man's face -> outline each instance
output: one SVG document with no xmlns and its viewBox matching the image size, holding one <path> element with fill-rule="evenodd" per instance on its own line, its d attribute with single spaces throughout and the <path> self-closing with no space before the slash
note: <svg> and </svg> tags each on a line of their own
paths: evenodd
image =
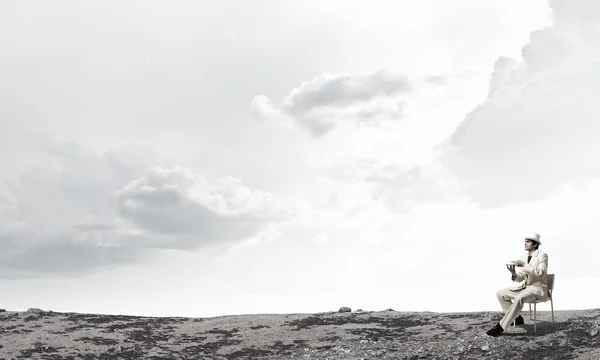
<svg viewBox="0 0 600 360">
<path fill-rule="evenodd" d="M 530 240 L 526 239 L 525 242 L 525 250 L 527 251 L 531 251 L 535 250 L 534 242 L 533 242 Z"/>
</svg>

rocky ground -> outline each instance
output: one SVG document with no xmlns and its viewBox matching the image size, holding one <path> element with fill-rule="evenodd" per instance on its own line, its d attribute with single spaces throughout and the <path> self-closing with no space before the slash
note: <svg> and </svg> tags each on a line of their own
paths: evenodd
<svg viewBox="0 0 600 360">
<path fill-rule="evenodd" d="M 525 315 L 526 325 L 510 329 L 497 338 L 488 337 L 484 332 L 500 319 L 500 312 L 446 313 L 381 311 L 377 312 L 359 311 L 306 314 L 228 316 L 209 318 L 162 318 L 53 312 L 31 309 L 25 312 L 0 312 L 0 359 L 216 359 L 502 359 L 600 359 L 600 309 L 555 312 L 555 323 L 551 321 L 550 312 L 538 312 L 537 335 L 533 335 L 533 324 Z"/>
</svg>

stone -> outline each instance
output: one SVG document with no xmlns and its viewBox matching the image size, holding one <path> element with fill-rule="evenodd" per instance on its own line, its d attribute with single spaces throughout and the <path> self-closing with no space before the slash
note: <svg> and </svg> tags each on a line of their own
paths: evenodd
<svg viewBox="0 0 600 360">
<path fill-rule="evenodd" d="M 489 351 L 490 349 L 491 348 L 487 345 L 483 345 L 481 349 L 484 351 Z"/>
<path fill-rule="evenodd" d="M 26 313 L 33 314 L 42 314 L 44 311 L 38 308 L 29 308 L 26 312 Z"/>
<path fill-rule="evenodd" d="M 341 307 L 339 310 L 340 313 L 347 312 L 351 312 L 351 308 L 347 307 Z"/>
<path fill-rule="evenodd" d="M 0 309 L 0 312 L 6 312 L 6 309 Z"/>
<path fill-rule="evenodd" d="M 597 335 L 600 332 L 599 329 L 594 329 L 590 331 L 590 336 L 592 336 L 592 337 Z"/>
</svg>

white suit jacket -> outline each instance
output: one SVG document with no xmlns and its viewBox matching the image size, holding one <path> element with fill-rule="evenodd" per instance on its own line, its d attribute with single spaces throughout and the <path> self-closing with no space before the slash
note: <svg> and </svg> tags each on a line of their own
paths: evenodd
<svg viewBox="0 0 600 360">
<path fill-rule="evenodd" d="M 535 295 L 540 300 L 548 300 L 547 279 L 548 259 L 548 255 L 540 250 L 537 250 L 532 253 L 532 257 L 528 265 L 527 262 L 528 253 L 520 259 L 527 263 L 521 268 L 516 269 L 522 269 L 514 280 L 516 282 L 520 282 L 522 283 L 518 286 L 509 289 L 519 291 L 525 289 Z"/>
</svg>

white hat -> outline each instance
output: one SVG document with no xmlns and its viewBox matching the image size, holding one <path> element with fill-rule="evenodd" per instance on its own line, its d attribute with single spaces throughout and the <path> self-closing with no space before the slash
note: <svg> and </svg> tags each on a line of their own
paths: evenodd
<svg viewBox="0 0 600 360">
<path fill-rule="evenodd" d="M 540 235 L 536 233 L 531 233 L 530 235 L 525 237 L 524 239 L 527 240 L 531 240 L 537 242 L 540 246 L 542 243 L 540 239 Z"/>
</svg>

